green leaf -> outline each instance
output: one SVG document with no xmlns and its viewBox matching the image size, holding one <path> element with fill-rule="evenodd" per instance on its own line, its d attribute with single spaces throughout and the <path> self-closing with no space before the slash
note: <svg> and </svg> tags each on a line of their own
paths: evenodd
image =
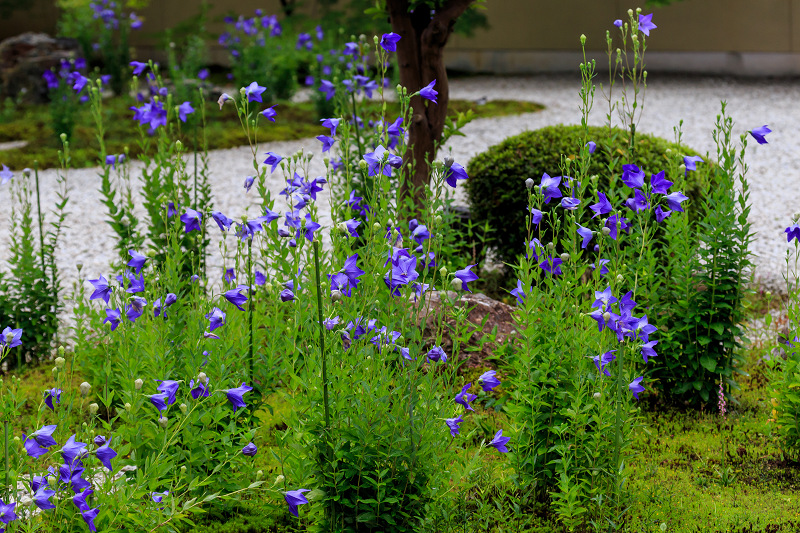
<svg viewBox="0 0 800 533">
<path fill-rule="evenodd" d="M 709 356 L 704 356 L 700 358 L 700 364 L 707 370 L 712 373 L 716 371 L 717 364 L 715 359 Z"/>
</svg>

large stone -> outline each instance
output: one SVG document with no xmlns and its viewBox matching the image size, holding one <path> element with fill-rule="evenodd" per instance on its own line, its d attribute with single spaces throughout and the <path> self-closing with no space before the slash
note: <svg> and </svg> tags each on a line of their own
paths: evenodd
<svg viewBox="0 0 800 533">
<path fill-rule="evenodd" d="M 497 347 L 505 343 L 517 331 L 512 316 L 514 307 L 493 299 L 481 293 L 457 293 L 448 291 L 446 296 L 438 292 L 429 292 L 421 303 L 420 320 L 425 326 L 425 338 L 431 342 L 435 340 L 439 319 L 444 307 L 449 306 L 451 301 L 455 307 L 466 312 L 466 318 L 469 323 L 468 330 L 471 334 L 469 341 L 460 347 L 458 354 L 453 354 L 453 343 L 451 337 L 456 322 L 451 316 L 445 319 L 446 324 L 441 344 L 447 355 L 463 361 L 466 368 L 494 366 L 486 361 L 495 351 Z M 442 302 L 442 298 L 446 298 L 448 302 Z"/>
<path fill-rule="evenodd" d="M 23 94 L 25 100 L 36 103 L 47 102 L 47 86 L 42 76 L 45 71 L 58 66 L 63 59 L 73 59 L 79 56 L 80 47 L 76 39 L 62 38 L 54 38 L 46 34 L 28 32 L 6 39 L 0 43 L 0 96 L 15 98 Z"/>
</svg>

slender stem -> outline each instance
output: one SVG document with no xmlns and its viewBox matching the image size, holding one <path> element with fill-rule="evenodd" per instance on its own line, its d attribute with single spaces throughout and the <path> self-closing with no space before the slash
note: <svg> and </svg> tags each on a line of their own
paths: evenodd
<svg viewBox="0 0 800 533">
<path fill-rule="evenodd" d="M 358 118 L 356 112 L 357 108 L 356 105 L 355 92 L 351 93 L 351 97 L 353 113 L 353 122 L 355 127 L 356 135 L 356 139 L 358 147 L 359 161 L 363 158 L 363 151 L 360 136 L 358 122 Z"/>
<path fill-rule="evenodd" d="M 45 261 L 44 241 L 43 234 L 43 220 L 40 201 L 40 191 L 38 169 L 38 160 L 34 164 L 34 171 L 36 191 L 37 210 L 40 242 L 40 254 L 42 266 L 42 274 L 44 277 L 46 268 Z"/>
<path fill-rule="evenodd" d="M 247 267 L 248 271 L 249 297 L 248 317 L 249 337 L 249 365 L 250 371 L 249 375 L 251 382 L 254 382 L 254 349 L 253 345 L 254 341 L 253 332 L 253 324 L 254 302 L 253 289 L 254 283 L 252 265 L 252 236 L 248 241 L 248 262 Z"/>
<path fill-rule="evenodd" d="M 320 283 L 319 252 L 319 241 L 315 240 L 313 244 L 316 288 L 317 292 L 318 321 L 320 333 L 320 353 L 322 360 L 323 397 L 324 413 L 324 430 L 323 434 L 325 455 L 325 469 L 327 470 L 331 467 L 330 441 L 329 437 L 330 425 L 330 414 L 326 352 L 325 347 L 325 334 L 323 321 L 322 300 L 322 287 Z M 334 501 L 330 500 L 330 520 L 331 524 L 335 520 Z"/>
<path fill-rule="evenodd" d="M 6 490 L 7 503 L 11 498 L 9 479 L 9 426 L 7 418 L 4 421 L 4 442 L 5 464 L 5 476 L 4 478 Z"/>
<path fill-rule="evenodd" d="M 618 480 L 620 466 L 620 458 L 622 435 L 622 406 L 624 399 L 624 393 L 623 389 L 624 385 L 624 363 L 625 349 L 621 349 L 619 352 L 616 381 L 617 389 L 616 409 L 615 420 L 615 437 L 613 459 L 615 486 L 615 490 L 619 487 Z"/>
</svg>

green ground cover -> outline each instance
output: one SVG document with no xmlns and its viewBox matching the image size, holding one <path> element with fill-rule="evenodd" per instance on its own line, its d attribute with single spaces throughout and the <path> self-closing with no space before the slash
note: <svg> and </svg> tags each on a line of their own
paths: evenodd
<svg viewBox="0 0 800 533">
<path fill-rule="evenodd" d="M 0 121 L 0 142 L 27 141 L 27 146 L 0 151 L 0 162 L 13 169 L 32 168 L 37 161 L 40 169 L 59 166 L 58 155 L 61 143 L 50 127 L 50 117 L 47 105 L 6 108 Z M 262 143 L 310 138 L 325 132 L 320 126 L 313 102 L 281 102 L 276 108 L 280 120 L 274 123 L 263 121 L 259 123 L 258 142 Z M 138 124 L 132 120 L 131 101 L 124 98 L 105 99 L 103 108 L 107 150 L 109 154 L 122 153 L 127 149 L 132 157 L 140 154 Z M 216 102 L 208 101 L 205 106 L 207 125 L 205 129 L 205 142 L 209 150 L 232 148 L 248 144 L 247 139 L 235 114 L 220 112 Z M 79 110 L 71 144 L 72 166 L 77 168 L 97 165 L 98 145 L 88 103 Z M 477 119 L 539 111 L 544 107 L 536 103 L 507 100 L 495 100 L 480 104 L 464 100 L 451 100 L 447 109 L 451 117 L 472 109 Z M 197 132 L 190 128 L 179 133 L 185 146 L 203 148 L 202 128 Z M 398 113 L 397 103 L 390 103 L 387 111 L 390 116 Z M 379 103 L 372 103 L 372 107 L 379 109 Z"/>
</svg>

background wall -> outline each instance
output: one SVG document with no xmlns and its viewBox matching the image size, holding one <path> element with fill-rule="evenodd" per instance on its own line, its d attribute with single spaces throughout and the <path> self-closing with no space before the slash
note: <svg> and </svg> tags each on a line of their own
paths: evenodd
<svg viewBox="0 0 800 533">
<path fill-rule="evenodd" d="M 653 21 L 658 27 L 652 34 L 648 46 L 648 65 L 651 70 L 704 71 L 745 75 L 800 75 L 800 0 L 684 0 L 664 8 L 654 9 Z M 524 73 L 548 71 L 574 71 L 580 59 L 578 36 L 583 32 L 587 37 L 587 47 L 601 68 L 607 61 L 604 53 L 606 29 L 611 29 L 613 20 L 624 17 L 628 7 L 634 7 L 630 0 L 486 0 L 489 30 L 478 30 L 472 38 L 454 36 L 447 47 L 447 62 L 450 67 L 464 70 L 503 73 Z M 155 34 L 198 12 L 200 0 L 152 0 L 151 5 L 139 13 L 146 19 L 142 30 L 134 35 L 133 44 L 137 46 L 140 58 L 148 58 L 157 50 Z M 53 0 L 31 0 L 31 9 L 14 13 L 10 19 L 0 20 L 0 39 L 26 31 L 54 32 L 58 15 Z M 216 0 L 211 15 L 212 20 L 219 19 L 233 8 L 239 13 L 252 14 L 258 7 L 269 13 L 280 13 L 279 0 Z M 212 59 L 221 62 L 226 59 L 217 44 L 212 43 Z M 211 32 L 220 33 L 222 22 L 210 24 Z M 313 4 L 306 13 L 315 16 Z"/>
</svg>

